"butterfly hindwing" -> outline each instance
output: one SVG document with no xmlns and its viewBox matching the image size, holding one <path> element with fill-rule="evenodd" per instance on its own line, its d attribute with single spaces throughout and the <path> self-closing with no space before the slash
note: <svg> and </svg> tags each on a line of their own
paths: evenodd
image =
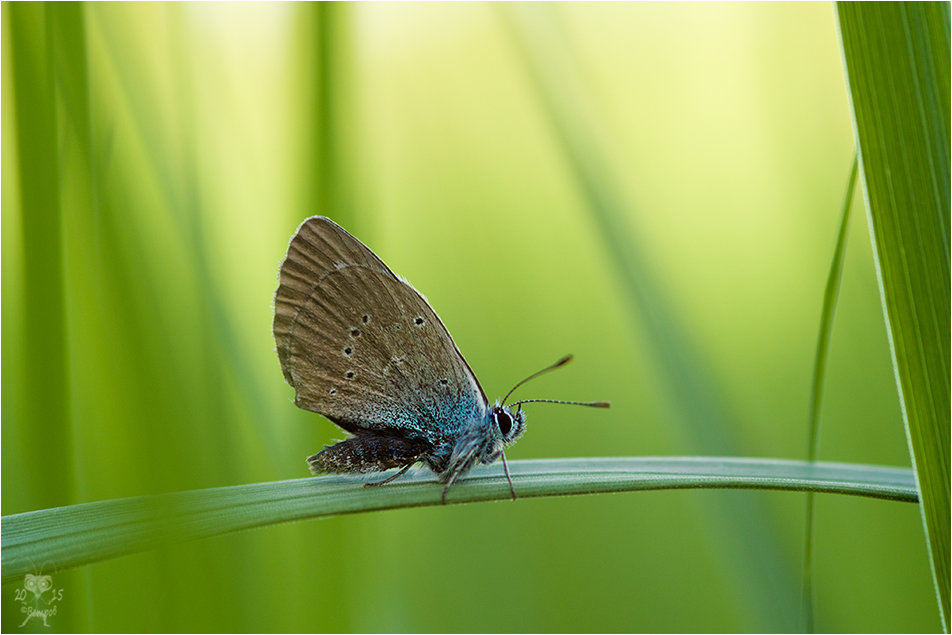
<svg viewBox="0 0 952 635">
<path fill-rule="evenodd" d="M 280 270 L 280 282 L 275 301 L 274 333 L 284 375 L 295 390 L 297 406 L 322 414 L 355 434 L 363 430 L 413 436 L 435 442 L 448 437 L 465 421 L 486 416 L 486 396 L 441 321 L 423 297 L 407 283 L 399 278 L 369 249 L 329 219 L 314 216 L 303 223 L 291 241 L 287 257 Z"/>
</svg>

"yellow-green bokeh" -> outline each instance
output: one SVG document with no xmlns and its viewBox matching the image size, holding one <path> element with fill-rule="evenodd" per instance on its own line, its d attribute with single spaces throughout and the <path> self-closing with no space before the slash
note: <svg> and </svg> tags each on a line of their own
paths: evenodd
<svg viewBox="0 0 952 635">
<path fill-rule="evenodd" d="M 309 214 L 324 213 L 339 221 L 428 296 L 491 397 L 566 352 L 577 355 L 574 364 L 521 390 L 526 397 L 613 400 L 609 412 L 542 406 L 530 410 L 527 435 L 507 453 L 511 459 L 580 456 L 717 454 L 805 458 L 808 402 L 822 296 L 854 149 L 833 8 L 825 4 L 566 4 L 513 7 L 479 3 L 5 5 L 3 9 L 2 358 L 3 514 L 96 500 L 306 476 L 304 458 L 342 433 L 328 422 L 294 407 L 275 355 L 269 327 L 277 268 L 293 229 Z M 797 630 L 805 496 L 789 493 L 684 491 L 540 500 L 391 512 L 289 524 L 181 545 L 52 574 L 65 592 L 52 631 L 420 631 L 645 632 Z M 815 532 L 816 615 L 818 631 L 935 631 L 938 627 L 918 509 L 909 504 L 818 495 Z M 820 459 L 909 466 L 864 216 L 857 212 L 852 223 L 822 412 Z M 617 237 L 646 267 L 636 274 L 655 286 L 672 329 L 660 334 L 630 293 L 530 69 L 523 46 L 542 41 L 543 71 L 560 73 L 567 58 L 575 73 L 555 84 L 578 101 L 578 126 L 601 161 L 626 233 Z M 15 632 L 20 620 L 12 588 L 3 587 L 4 631 Z M 657 339 L 674 333 L 688 356 L 671 362 Z M 769 543 L 773 560 L 759 566 L 737 549 Z M 711 399 L 679 385 L 680 375 L 703 378 Z M 751 505 L 762 515 L 744 518 L 730 511 Z"/>
</svg>

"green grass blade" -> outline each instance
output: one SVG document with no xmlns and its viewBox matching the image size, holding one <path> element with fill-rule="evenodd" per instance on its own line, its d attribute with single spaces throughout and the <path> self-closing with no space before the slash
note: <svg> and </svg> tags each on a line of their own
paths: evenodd
<svg viewBox="0 0 952 635">
<path fill-rule="evenodd" d="M 52 506 L 67 503 L 72 492 L 73 475 L 69 417 L 68 359 L 66 352 L 66 320 L 63 241 L 60 202 L 61 164 L 54 68 L 54 45 L 48 5 L 43 2 L 8 6 L 11 25 L 15 109 L 20 191 L 23 267 L 27 282 L 21 302 L 25 356 L 23 366 L 14 371 L 22 374 L 26 394 L 44 395 L 43 400 L 23 403 L 22 433 L 18 439 L 16 455 L 24 470 L 22 486 L 26 499 Z M 42 477 L 50 456 L 55 456 L 63 479 L 54 483 Z"/>
<path fill-rule="evenodd" d="M 949 3 L 839 3 L 838 14 L 874 254 L 902 412 L 922 503 L 921 508 L 943 629 L 948 630 L 950 590 L 950 383 L 950 252 L 950 145 L 950 14 Z"/>
<path fill-rule="evenodd" d="M 822 398 L 828 348 L 839 291 L 846 248 L 847 231 L 858 169 L 857 159 L 854 157 L 847 186 L 847 190 L 840 215 L 841 219 L 832 262 L 824 293 L 812 384 L 808 425 L 809 429 L 808 460 L 813 461 L 817 460 L 819 445 L 819 415 Z M 814 493 L 808 493 L 806 503 L 803 599 L 804 627 L 806 632 L 814 632 L 814 625 L 812 567 L 813 555 L 812 551 L 814 522 Z"/>
<path fill-rule="evenodd" d="M 313 19 L 304 22 L 314 27 L 307 34 L 309 40 L 315 42 L 315 75 L 313 84 L 316 96 L 315 120 L 311 128 L 314 139 L 314 162 L 316 205 L 307 213 L 338 214 L 343 204 L 343 195 L 340 170 L 340 157 L 341 130 L 336 124 L 339 117 L 338 103 L 340 79 L 339 74 L 345 70 L 340 61 L 339 48 L 343 45 L 338 41 L 346 39 L 346 20 L 343 16 L 349 11 L 348 7 L 335 3 L 304 4 L 300 9 Z"/>
<path fill-rule="evenodd" d="M 199 490 L 163 495 L 103 501 L 11 515 L 1 519 L 3 579 L 4 583 L 31 571 L 32 562 L 44 562 L 54 568 L 72 567 L 148 549 L 168 543 L 289 521 L 387 509 L 440 505 L 442 487 L 429 472 L 421 470 L 383 488 L 364 488 L 365 477 L 331 476 Z M 604 458 L 517 461 L 509 463 L 514 486 L 520 498 L 531 497 L 667 489 L 706 488 L 775 489 L 849 494 L 909 502 L 917 500 L 914 479 L 910 469 L 876 466 L 761 459 L 682 457 Z M 509 499 L 509 487 L 500 465 L 478 469 L 452 489 L 447 502 L 456 503 Z"/>
<path fill-rule="evenodd" d="M 841 219 L 833 255 L 833 259 L 825 288 L 821 316 L 820 332 L 818 338 L 810 400 L 808 460 L 815 461 L 818 455 L 819 439 L 819 415 L 823 391 L 823 384 L 828 348 L 840 285 L 847 238 L 847 230 L 858 168 L 856 159 L 854 159 L 841 212 Z"/>
<path fill-rule="evenodd" d="M 306 169 L 313 184 L 307 188 L 305 209 L 297 211 L 292 220 L 292 228 L 308 215 L 325 213 L 347 227 L 356 228 L 363 215 L 357 210 L 362 209 L 355 199 L 360 189 L 353 186 L 353 157 L 361 137 L 354 131 L 359 127 L 354 120 L 357 101 L 353 95 L 361 67 L 353 60 L 357 48 L 354 41 L 355 24 L 354 9 L 345 3 L 302 3 L 296 6 L 296 33 L 302 49 L 308 51 L 311 79 L 308 89 L 310 145 Z"/>
</svg>

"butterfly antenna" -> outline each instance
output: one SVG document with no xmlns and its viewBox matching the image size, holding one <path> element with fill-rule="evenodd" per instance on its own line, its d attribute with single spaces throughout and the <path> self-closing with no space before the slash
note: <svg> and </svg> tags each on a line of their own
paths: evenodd
<svg viewBox="0 0 952 635">
<path fill-rule="evenodd" d="M 567 355 L 554 364 L 532 374 L 516 384 L 505 396 L 502 401 L 503 406 L 509 397 L 518 387 L 531 380 L 545 373 L 558 368 L 568 363 L 573 359 L 573 355 Z"/>
<path fill-rule="evenodd" d="M 591 402 L 573 401 L 546 399 L 529 399 L 525 400 L 522 400 L 509 404 L 510 407 L 528 403 L 550 403 L 570 405 L 575 405 L 599 408 L 609 408 L 611 404 L 607 401 L 595 401 Z"/>
<path fill-rule="evenodd" d="M 504 472 L 508 482 L 511 494 L 512 500 L 516 500 L 516 495 L 512 481 L 510 475 L 504 451 L 501 454 L 504 470 Z"/>
</svg>

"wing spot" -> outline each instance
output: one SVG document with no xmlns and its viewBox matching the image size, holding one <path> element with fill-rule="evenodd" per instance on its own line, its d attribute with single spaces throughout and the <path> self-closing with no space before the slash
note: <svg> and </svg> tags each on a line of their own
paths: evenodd
<svg viewBox="0 0 952 635">
<path fill-rule="evenodd" d="M 361 331 L 357 328 L 351 328 L 350 333 L 351 337 L 356 338 L 360 336 L 361 335 Z"/>
<path fill-rule="evenodd" d="M 420 327 L 424 325 L 425 321 L 423 317 L 419 316 L 414 319 L 414 324 L 418 327 Z"/>
<path fill-rule="evenodd" d="M 352 370 L 347 370 L 344 375 L 346 379 L 353 379 L 356 373 Z"/>
<path fill-rule="evenodd" d="M 343 354 L 348 357 L 350 357 L 351 356 L 353 352 L 353 348 L 349 346 L 348 346 L 343 349 Z"/>
<path fill-rule="evenodd" d="M 440 380 L 440 384 L 444 386 L 448 385 L 448 380 L 444 378 Z"/>
<path fill-rule="evenodd" d="M 369 314 L 365 314 L 362 318 L 362 322 L 365 324 L 368 324 L 370 320 L 370 316 Z"/>
<path fill-rule="evenodd" d="M 336 395 L 337 394 L 337 390 L 336 388 L 332 388 L 329 390 L 329 394 L 332 396 Z"/>
<path fill-rule="evenodd" d="M 400 357 L 398 356 L 394 356 L 390 359 L 394 365 L 398 366 L 402 365 L 404 360 Z"/>
</svg>

